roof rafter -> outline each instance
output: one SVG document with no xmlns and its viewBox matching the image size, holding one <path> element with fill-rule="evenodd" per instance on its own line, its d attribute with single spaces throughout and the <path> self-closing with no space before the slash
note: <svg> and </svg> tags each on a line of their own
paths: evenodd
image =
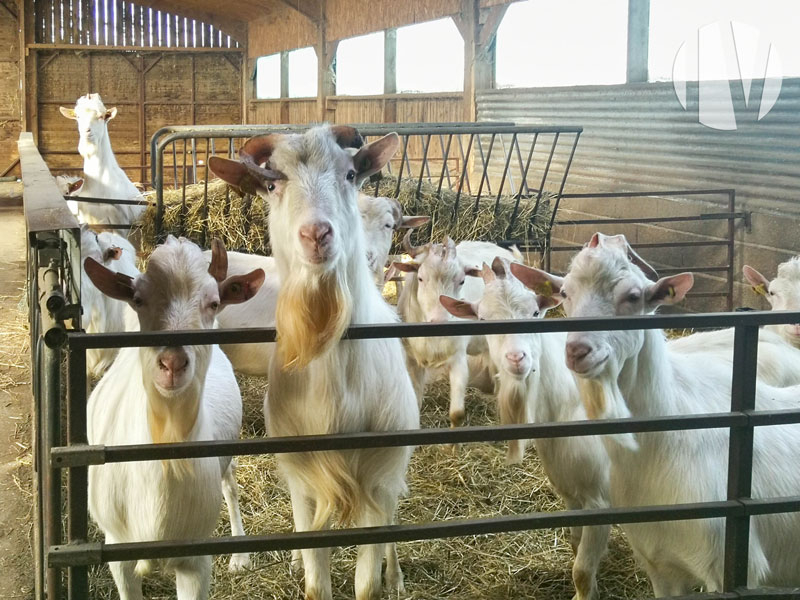
<svg viewBox="0 0 800 600">
<path fill-rule="evenodd" d="M 319 0 L 278 0 L 283 4 L 295 10 L 306 17 L 314 23 L 319 23 L 322 19 L 322 2 Z"/>
</svg>

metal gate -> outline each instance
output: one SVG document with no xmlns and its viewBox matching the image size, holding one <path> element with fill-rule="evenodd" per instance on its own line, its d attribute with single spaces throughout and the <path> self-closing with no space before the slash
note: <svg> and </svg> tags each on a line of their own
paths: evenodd
<svg viewBox="0 0 800 600">
<path fill-rule="evenodd" d="M 800 423 L 800 410 L 760 411 L 754 408 L 758 329 L 760 325 L 798 322 L 800 313 L 740 313 L 616 318 L 351 326 L 345 339 L 632 329 L 735 327 L 731 412 L 709 414 L 596 421 L 427 430 L 131 446 L 88 446 L 86 432 L 86 349 L 150 346 L 230 343 L 275 341 L 275 329 L 188 331 L 165 334 L 144 332 L 88 335 L 80 332 L 79 316 L 74 308 L 78 298 L 78 230 L 30 139 L 20 142 L 25 187 L 25 200 L 30 249 L 29 292 L 36 405 L 35 461 L 37 469 L 37 597 L 61 598 L 64 571 L 69 598 L 88 597 L 88 566 L 112 561 L 404 541 L 570 526 L 661 521 L 722 517 L 726 519 L 724 592 L 704 596 L 710 598 L 797 598 L 796 590 L 747 591 L 746 586 L 750 516 L 800 510 L 800 497 L 751 499 L 753 429 L 758 426 Z M 88 542 L 87 467 L 115 462 L 450 443 L 466 443 L 649 431 L 730 428 L 727 499 L 706 503 L 521 514 L 495 518 L 426 523 L 343 530 L 190 540 L 119 544 Z M 61 471 L 66 471 L 66 515 L 61 512 Z M 60 381 L 61 353 L 67 356 L 67 382 Z M 61 442 L 62 407 L 66 409 L 66 442 Z M 66 517 L 67 535 L 61 531 L 62 517 Z M 224 133 L 216 129 L 209 138 Z"/>
</svg>

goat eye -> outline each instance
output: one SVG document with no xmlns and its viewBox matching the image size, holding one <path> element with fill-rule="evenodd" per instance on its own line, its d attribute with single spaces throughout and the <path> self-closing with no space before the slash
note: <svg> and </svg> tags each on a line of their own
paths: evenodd
<svg viewBox="0 0 800 600">
<path fill-rule="evenodd" d="M 140 308 L 143 304 L 142 298 L 137 295 L 133 297 L 133 305 Z"/>
<path fill-rule="evenodd" d="M 541 311 L 537 310 L 535 312 L 534 310 L 533 317 L 535 318 L 539 316 L 540 312 Z"/>
<path fill-rule="evenodd" d="M 464 284 L 465 283 L 465 279 L 463 280 L 461 280 L 458 285 L 460 286 Z"/>
<path fill-rule="evenodd" d="M 220 303 L 217 301 L 213 301 L 210 305 L 211 309 L 215 311 L 219 309 Z"/>
<path fill-rule="evenodd" d="M 356 174 L 356 172 L 352 169 L 347 172 L 346 179 L 349 181 L 354 181 Z"/>
<path fill-rule="evenodd" d="M 567 295 L 565 291 L 563 290 L 560 291 L 560 296 L 564 299 L 568 298 L 567 297 Z"/>
<path fill-rule="evenodd" d="M 269 183 L 267 186 L 267 187 L 268 192 L 272 192 L 275 191 L 276 187 L 277 186 L 273 183 Z"/>
<path fill-rule="evenodd" d="M 627 297 L 627 301 L 632 303 L 634 302 L 638 302 L 641 297 L 640 293 L 638 292 L 630 292 Z"/>
<path fill-rule="evenodd" d="M 423 279 L 420 277 L 418 277 L 418 282 L 421 283 L 423 282 Z"/>
<path fill-rule="evenodd" d="M 385 223 L 385 228 L 390 229 L 392 229 L 393 228 L 392 224 L 387 223 L 386 225 Z"/>
</svg>

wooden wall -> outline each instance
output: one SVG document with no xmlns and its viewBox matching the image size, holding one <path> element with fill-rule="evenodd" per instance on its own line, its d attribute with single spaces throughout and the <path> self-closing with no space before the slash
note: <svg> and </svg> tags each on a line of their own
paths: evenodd
<svg viewBox="0 0 800 600">
<path fill-rule="evenodd" d="M 461 121 L 463 114 L 463 93 L 435 93 L 433 94 L 398 94 L 371 96 L 330 96 L 326 98 L 327 121 L 337 123 L 372 123 L 395 122 L 405 123 L 420 122 L 446 122 Z M 316 98 L 299 99 L 251 100 L 248 104 L 248 123 L 271 124 L 287 123 L 302 124 L 318 122 Z"/>
<path fill-rule="evenodd" d="M 0 174 L 4 173 L 16 160 L 18 156 L 16 143 L 21 129 L 21 96 L 18 83 L 20 79 L 19 62 L 18 8 L 14 0 L 0 0 Z M 19 174 L 19 167 L 10 170 L 9 174 Z"/>
<path fill-rule="evenodd" d="M 119 162 L 133 181 L 149 182 L 149 140 L 154 132 L 165 125 L 242 124 L 242 95 L 241 52 L 128 52 L 108 50 L 84 52 L 64 51 L 39 51 L 37 80 L 38 94 L 38 142 L 40 151 L 54 174 L 79 173 L 83 161 L 77 153 L 78 134 L 75 122 L 60 115 L 59 106 L 72 107 L 78 97 L 89 92 L 99 93 L 107 107 L 117 106 L 119 115 L 108 124 L 112 145 Z"/>
</svg>

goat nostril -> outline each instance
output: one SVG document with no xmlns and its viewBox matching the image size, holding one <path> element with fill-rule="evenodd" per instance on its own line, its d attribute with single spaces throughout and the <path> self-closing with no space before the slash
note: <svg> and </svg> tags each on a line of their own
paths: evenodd
<svg viewBox="0 0 800 600">
<path fill-rule="evenodd" d="M 592 349 L 588 344 L 578 342 L 568 343 L 567 349 L 568 355 L 573 361 L 577 361 L 582 359 L 589 355 L 592 351 Z"/>
<path fill-rule="evenodd" d="M 520 363 L 525 357 L 525 352 L 507 352 L 506 357 L 510 362 L 515 363 Z"/>
<path fill-rule="evenodd" d="M 299 230 L 299 235 L 301 238 L 316 244 L 321 244 L 326 242 L 331 237 L 333 232 L 330 223 L 321 222 L 302 226 Z"/>
</svg>

